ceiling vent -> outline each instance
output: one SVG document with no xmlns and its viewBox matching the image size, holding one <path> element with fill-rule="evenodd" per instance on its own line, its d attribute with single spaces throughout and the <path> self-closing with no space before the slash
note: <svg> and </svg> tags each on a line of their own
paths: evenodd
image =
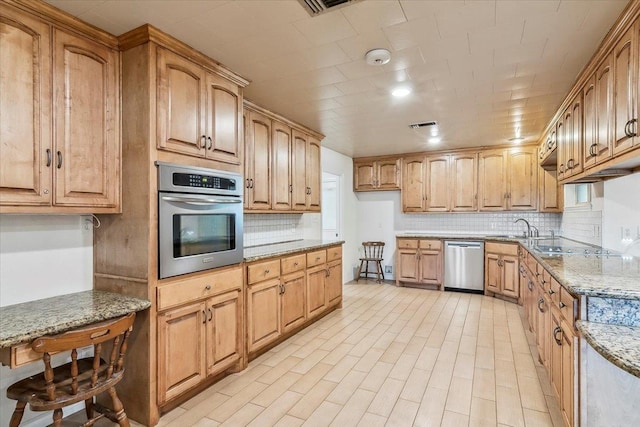
<svg viewBox="0 0 640 427">
<path fill-rule="evenodd" d="M 411 124 L 408 126 L 413 129 L 418 129 L 426 127 L 437 126 L 437 122 L 435 121 L 430 121 L 426 122 L 423 122 Z"/>
<path fill-rule="evenodd" d="M 330 9 L 338 7 L 358 0 L 297 0 L 311 16 L 316 16 Z"/>
</svg>

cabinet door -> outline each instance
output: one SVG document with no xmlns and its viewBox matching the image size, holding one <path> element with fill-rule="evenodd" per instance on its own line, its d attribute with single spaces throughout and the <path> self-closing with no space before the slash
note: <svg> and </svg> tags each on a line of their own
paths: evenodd
<svg viewBox="0 0 640 427">
<path fill-rule="evenodd" d="M 370 191 L 375 189 L 375 181 L 376 177 L 375 170 L 375 162 L 355 163 L 354 161 L 354 191 Z"/>
<path fill-rule="evenodd" d="M 551 335 L 551 347 L 550 354 L 551 356 L 549 376 L 552 389 L 557 397 L 561 398 L 562 374 L 562 331 L 560 325 L 560 313 L 552 310 L 551 315 L 551 327 L 549 332 Z"/>
<path fill-rule="evenodd" d="M 321 206 L 321 150 L 320 141 L 310 136 L 307 151 L 306 180 L 308 189 L 307 194 L 307 201 L 306 205 L 308 211 L 320 212 Z"/>
<path fill-rule="evenodd" d="M 583 170 L 583 122 L 582 124 L 583 116 L 582 94 L 578 93 L 571 106 L 572 112 L 572 125 L 571 129 L 572 135 L 572 140 L 570 158 L 571 175 L 580 174 Z"/>
<path fill-rule="evenodd" d="M 326 296 L 325 281 L 327 273 L 326 272 L 326 267 L 324 264 L 319 266 L 308 269 L 306 274 L 307 292 L 307 318 L 309 319 L 318 315 L 324 311 L 326 300 Z"/>
<path fill-rule="evenodd" d="M 0 4 L 0 62 L 2 69 L 0 76 L 0 115 L 2 122 L 0 129 L 0 157 L 2 164 L 0 171 L 0 205 L 50 205 L 53 193 L 51 184 L 52 176 L 53 156 L 51 144 L 51 81 L 51 45 L 49 25 L 16 11 L 4 4 Z"/>
<path fill-rule="evenodd" d="M 557 148 L 563 152 L 564 168 L 563 179 L 569 178 L 572 174 L 571 164 L 573 148 L 573 139 L 574 135 L 573 130 L 573 113 L 572 104 L 563 112 L 562 127 L 563 135 L 562 140 L 563 144 Z"/>
<path fill-rule="evenodd" d="M 479 209 L 487 211 L 496 210 L 506 210 L 507 206 L 507 159 L 503 150 L 492 150 L 481 152 L 479 156 L 479 201 L 480 199 Z"/>
<path fill-rule="evenodd" d="M 242 352 L 242 314 L 240 298 L 240 293 L 237 289 L 233 291 L 223 294 L 210 299 L 207 303 L 207 325 L 206 329 L 207 337 L 207 374 L 211 375 L 221 371 L 229 367 L 240 359 Z"/>
<path fill-rule="evenodd" d="M 574 401 L 574 366 L 577 337 L 573 333 L 570 326 L 564 323 L 561 325 L 562 329 L 562 383 L 560 393 L 561 411 L 566 424 L 570 426 L 574 426 L 574 413 L 573 409 Z"/>
<path fill-rule="evenodd" d="M 205 302 L 193 304 L 158 314 L 158 383 L 159 403 L 163 403 L 179 395 L 200 383 L 206 376 L 206 346 L 205 323 L 207 319 L 205 309 Z"/>
<path fill-rule="evenodd" d="M 54 204 L 64 206 L 84 206 L 107 207 L 117 206 L 119 199 L 120 176 L 119 103 L 119 53 L 99 44 L 55 29 L 54 34 L 54 53 L 53 76 L 55 123 L 55 136 L 54 177 L 56 185 Z"/>
<path fill-rule="evenodd" d="M 478 170 L 478 155 L 475 153 L 451 155 L 450 168 L 451 183 L 449 188 L 450 198 L 450 205 L 451 211 L 461 212 L 462 211 L 476 211 L 478 207 L 477 204 L 477 194 L 478 184 L 477 180 Z"/>
<path fill-rule="evenodd" d="M 425 195 L 425 183 L 424 178 L 425 158 L 422 156 L 419 157 L 405 158 L 403 162 L 402 187 L 401 186 L 402 202 L 402 208 L 403 212 L 420 212 L 424 211 Z"/>
<path fill-rule="evenodd" d="M 271 185 L 270 180 L 271 172 L 270 168 L 271 164 L 271 120 L 263 115 L 254 111 L 248 110 L 246 114 L 247 123 L 245 141 L 246 141 L 245 148 L 247 155 L 245 159 L 245 185 L 246 189 L 245 200 L 245 207 L 248 209 L 270 209 L 271 205 Z"/>
<path fill-rule="evenodd" d="M 249 286 L 247 293 L 247 329 L 248 351 L 252 352 L 266 345 L 281 336 L 280 279 L 273 279 Z"/>
<path fill-rule="evenodd" d="M 305 304 L 306 300 L 305 295 L 305 274 L 303 270 L 299 272 L 283 277 L 283 292 L 281 296 L 282 324 L 283 334 L 305 322 L 306 318 L 306 313 Z"/>
<path fill-rule="evenodd" d="M 485 289 L 491 292 L 500 293 L 501 287 L 502 271 L 500 267 L 500 259 L 499 255 L 491 253 L 487 253 L 485 256 Z"/>
<path fill-rule="evenodd" d="M 565 131 L 563 117 L 561 116 L 556 123 L 557 159 L 557 177 L 559 181 L 565 180 L 566 164 L 567 159 L 566 156 Z"/>
<path fill-rule="evenodd" d="M 272 121 L 272 167 L 271 171 L 272 193 L 272 209 L 288 211 L 292 209 L 291 203 L 292 191 L 291 177 L 292 151 L 291 128 L 277 121 Z"/>
<path fill-rule="evenodd" d="M 426 197 L 425 206 L 427 211 L 440 212 L 445 212 L 449 210 L 449 193 L 448 189 L 449 177 L 449 156 L 445 156 L 435 157 L 427 157 L 426 162 Z"/>
<path fill-rule="evenodd" d="M 218 75 L 209 73 L 206 78 L 206 96 L 207 100 L 206 121 L 206 132 L 207 138 L 206 157 L 221 162 L 237 165 L 241 164 L 242 154 L 241 136 L 242 132 L 242 124 L 241 120 L 242 102 L 238 86 Z"/>
<path fill-rule="evenodd" d="M 419 270 L 418 249 L 404 249 L 406 250 L 399 249 L 397 252 L 397 265 L 396 272 L 398 281 L 409 282 L 415 283 L 419 281 Z"/>
<path fill-rule="evenodd" d="M 614 48 L 613 53 L 614 83 L 614 125 L 613 154 L 615 155 L 625 151 L 631 147 L 633 143 L 633 138 L 629 136 L 627 127 L 631 120 L 636 119 L 634 92 L 637 79 L 634 68 L 634 55 L 633 50 L 635 41 L 633 37 L 633 28 L 624 34 Z"/>
<path fill-rule="evenodd" d="M 377 176 L 377 188 L 381 190 L 395 190 L 400 189 L 400 184 L 399 179 L 400 173 L 400 159 L 390 159 L 386 160 L 381 160 L 376 162 Z"/>
<path fill-rule="evenodd" d="M 557 178 L 557 170 L 547 170 L 540 168 L 539 170 L 540 184 L 539 189 L 540 193 L 539 202 L 539 208 L 540 212 L 561 212 L 563 208 L 563 203 L 564 195 L 562 187 L 558 185 Z"/>
<path fill-rule="evenodd" d="M 201 67 L 165 49 L 157 48 L 157 61 L 158 67 L 157 86 L 157 148 L 189 155 L 203 157 L 205 153 L 207 144 L 206 136 L 206 92 L 205 88 L 206 80 L 206 73 Z"/>
<path fill-rule="evenodd" d="M 419 265 L 419 278 L 421 283 L 427 284 L 431 284 L 440 286 L 442 283 L 442 252 L 438 250 L 420 250 Z"/>
<path fill-rule="evenodd" d="M 303 211 L 307 209 L 307 187 L 306 180 L 307 154 L 308 136 L 294 129 L 292 132 L 293 143 L 292 152 L 292 208 L 297 211 L 299 210 Z"/>
<path fill-rule="evenodd" d="M 613 56 L 609 54 L 596 72 L 596 137 L 595 146 L 592 152 L 596 155 L 596 163 L 608 160 L 612 154 L 613 124 L 613 120 L 614 115 L 612 114 L 613 106 L 614 76 L 612 60 Z M 585 143 L 585 149 L 587 148 Z"/>
<path fill-rule="evenodd" d="M 537 209 L 538 187 L 538 181 L 537 174 L 538 168 L 534 149 L 523 149 L 521 150 L 509 150 L 507 166 L 508 164 L 507 181 L 508 187 L 507 206 L 509 210 L 533 210 Z"/>
<path fill-rule="evenodd" d="M 341 300 L 342 296 L 342 288 L 343 284 L 342 277 L 342 261 L 340 260 L 329 263 L 327 267 L 326 290 L 326 306 L 338 304 Z"/>
<path fill-rule="evenodd" d="M 583 108 L 584 130 L 583 140 L 584 168 L 586 169 L 596 164 L 596 149 L 598 145 L 597 138 L 598 134 L 597 127 L 597 116 L 596 109 L 597 103 L 596 74 L 588 80 L 583 89 Z"/>
<path fill-rule="evenodd" d="M 515 298 L 519 298 L 519 282 L 518 259 L 516 256 L 503 255 L 501 265 L 503 275 L 502 280 L 502 287 L 501 292 L 503 295 Z"/>
</svg>

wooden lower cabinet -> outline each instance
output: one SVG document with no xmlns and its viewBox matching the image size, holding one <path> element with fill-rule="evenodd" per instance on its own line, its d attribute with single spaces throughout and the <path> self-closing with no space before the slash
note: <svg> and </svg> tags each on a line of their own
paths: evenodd
<svg viewBox="0 0 640 427">
<path fill-rule="evenodd" d="M 488 242 L 485 246 L 485 292 L 503 295 L 511 298 L 518 299 L 520 295 L 519 262 L 518 255 L 518 245 L 510 244 L 503 244 Z"/>
<path fill-rule="evenodd" d="M 330 309 L 340 305 L 342 300 L 342 246 L 334 246 L 326 249 L 315 250 L 251 263 L 246 266 L 247 284 L 247 353 L 251 356 L 255 356 L 305 325 L 311 323 L 313 319 L 324 314 Z"/>
<path fill-rule="evenodd" d="M 578 339 L 577 335 L 571 326 L 564 322 L 561 324 L 562 337 L 561 342 L 562 352 L 561 360 L 562 366 L 562 377 L 560 394 L 561 410 L 565 423 L 570 426 L 577 425 L 574 418 L 575 387 L 577 374 L 576 361 L 578 360 L 577 351 L 578 347 L 577 343 Z"/>
<path fill-rule="evenodd" d="M 398 238 L 397 243 L 396 274 L 396 285 L 400 286 L 404 284 L 412 286 L 433 285 L 442 289 L 443 265 L 443 248 L 442 241 L 438 240 L 412 238 Z"/>
</svg>

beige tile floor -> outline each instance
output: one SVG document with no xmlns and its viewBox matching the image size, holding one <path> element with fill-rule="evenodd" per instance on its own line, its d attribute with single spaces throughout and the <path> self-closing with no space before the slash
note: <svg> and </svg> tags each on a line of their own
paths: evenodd
<svg viewBox="0 0 640 427">
<path fill-rule="evenodd" d="M 162 417 L 159 425 L 168 427 L 259 426 L 494 426 L 562 426 L 562 420 L 544 368 L 536 360 L 532 334 L 524 329 L 520 309 L 517 305 L 485 296 L 404 288 L 370 282 L 351 283 L 344 285 L 343 308 L 332 313 L 251 362 L 245 371 L 229 376 Z"/>
</svg>

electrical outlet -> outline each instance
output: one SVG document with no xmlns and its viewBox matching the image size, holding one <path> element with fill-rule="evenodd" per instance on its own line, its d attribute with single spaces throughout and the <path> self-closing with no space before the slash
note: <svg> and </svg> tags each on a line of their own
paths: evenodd
<svg viewBox="0 0 640 427">
<path fill-rule="evenodd" d="M 386 265 L 385 268 L 385 273 L 387 273 L 391 274 L 392 272 L 392 266 L 388 265 Z"/>
</svg>

